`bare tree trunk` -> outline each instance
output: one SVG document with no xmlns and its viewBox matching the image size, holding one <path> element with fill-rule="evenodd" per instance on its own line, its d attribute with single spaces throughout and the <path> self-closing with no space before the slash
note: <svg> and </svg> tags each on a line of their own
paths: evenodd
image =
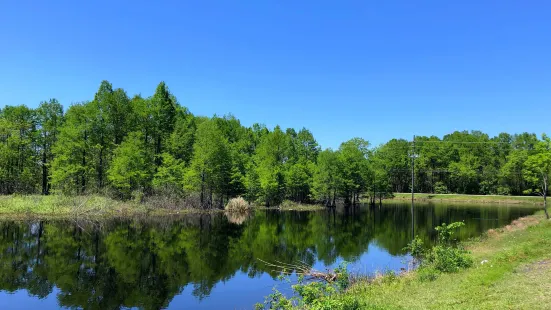
<svg viewBox="0 0 551 310">
<path fill-rule="evenodd" d="M 201 189 L 200 200 L 201 208 L 203 208 L 205 207 L 204 198 L 205 191 L 204 180 L 204 172 L 202 172 L 201 175 Z"/>
<path fill-rule="evenodd" d="M 550 218 L 547 210 L 547 200 L 546 202 L 548 187 L 548 181 L 547 177 L 544 177 L 544 186 L 543 190 L 544 206 L 544 211 L 547 219 L 549 219 Z"/>
<path fill-rule="evenodd" d="M 547 219 L 549 219 L 550 218 L 547 210 L 547 203 L 546 201 L 547 195 L 548 194 L 544 193 L 544 211 Z"/>
<path fill-rule="evenodd" d="M 42 194 L 44 195 L 48 195 L 49 190 L 48 183 L 48 178 L 47 161 L 46 150 L 46 146 L 43 146 L 42 163 Z"/>
</svg>

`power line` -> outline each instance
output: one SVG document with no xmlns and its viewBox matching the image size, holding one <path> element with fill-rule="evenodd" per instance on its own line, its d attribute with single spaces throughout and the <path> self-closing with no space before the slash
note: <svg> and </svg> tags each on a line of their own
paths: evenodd
<svg viewBox="0 0 551 310">
<path fill-rule="evenodd" d="M 440 141 L 434 141 L 428 140 L 426 141 L 415 141 L 415 143 L 448 143 L 467 144 L 507 144 L 512 145 L 512 143 L 511 142 L 507 142 L 487 141 L 444 141 L 446 140 Z"/>
</svg>

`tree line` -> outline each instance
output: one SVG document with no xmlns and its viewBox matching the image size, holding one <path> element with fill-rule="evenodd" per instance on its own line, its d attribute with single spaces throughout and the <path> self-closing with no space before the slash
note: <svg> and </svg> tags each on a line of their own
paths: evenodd
<svg viewBox="0 0 551 310">
<path fill-rule="evenodd" d="M 339 201 L 349 204 L 357 203 L 364 196 L 381 199 L 393 192 L 411 191 L 411 155 L 415 152 L 415 191 L 434 193 L 498 194 L 547 194 L 547 182 L 551 169 L 551 141 L 545 134 L 541 138 L 531 133 L 514 134 L 502 133 L 494 137 L 478 131 L 455 132 L 442 137 L 417 137 L 414 142 L 396 138 L 374 148 L 364 139 L 356 138 L 343 142 L 337 150 L 328 149 L 322 150 L 309 130 L 277 127 L 270 129 L 259 123 L 246 128 L 233 115 L 206 117 L 194 115 L 173 96 L 163 81 L 158 85 L 153 96 L 145 98 L 139 95 L 131 97 L 121 88 L 114 89 L 109 82 L 103 80 L 92 101 L 73 104 L 65 110 L 55 98 L 42 103 L 35 110 L 24 105 L 6 106 L 0 110 L 0 194 L 49 194 L 53 191 L 69 195 L 99 193 L 123 199 L 140 199 L 157 195 L 176 197 L 196 197 L 197 205 L 204 208 L 221 207 L 229 198 L 241 196 L 248 201 L 274 207 L 286 199 L 298 202 L 320 202 L 333 206 Z"/>
</svg>

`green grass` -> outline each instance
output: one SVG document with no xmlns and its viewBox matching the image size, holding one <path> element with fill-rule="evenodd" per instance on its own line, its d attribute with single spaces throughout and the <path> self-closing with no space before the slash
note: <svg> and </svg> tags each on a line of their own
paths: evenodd
<svg viewBox="0 0 551 310">
<path fill-rule="evenodd" d="M 416 201 L 436 201 L 455 202 L 478 203 L 493 203 L 516 204 L 543 204 L 543 199 L 538 196 L 515 196 L 493 195 L 474 195 L 452 194 L 438 194 L 416 193 L 414 196 Z M 411 200 L 411 193 L 395 193 L 393 199 L 389 199 L 385 201 L 407 200 Z"/>
<path fill-rule="evenodd" d="M 417 272 L 410 272 L 392 281 L 377 280 L 372 283 L 361 282 L 354 285 L 345 293 L 359 299 L 364 309 L 548 309 L 551 302 L 551 221 L 543 219 L 543 215 L 539 214 L 516 221 L 499 232 L 490 231 L 483 240 L 467 244 L 475 261 L 474 267 L 456 273 L 440 275 L 437 279 L 431 282 L 423 282 L 418 279 Z M 533 226 L 527 226 L 535 222 L 540 222 Z M 484 260 L 488 260 L 487 264 L 480 264 Z"/>
<path fill-rule="evenodd" d="M 306 204 L 294 202 L 289 200 L 284 200 L 278 207 L 278 209 L 285 211 L 310 211 L 323 210 L 327 208 L 322 205 L 318 204 Z"/>
<path fill-rule="evenodd" d="M 138 216 L 143 215 L 152 216 L 175 215 L 189 213 L 204 213 L 221 212 L 224 210 L 216 209 L 205 210 L 195 208 L 163 207 L 163 205 L 158 203 L 154 204 L 140 203 L 133 201 L 121 201 L 98 195 L 71 196 L 57 195 L 41 196 L 43 195 L 6 195 L 0 197 L 0 218 L 8 219 L 45 218 L 89 217 L 94 218 L 128 216 Z M 325 209 L 323 205 L 305 204 L 301 204 L 289 201 L 284 201 L 278 208 L 279 210 L 286 211 L 292 210 L 297 211 L 312 211 Z M 252 210 L 258 210 L 265 209 L 265 206 L 253 206 Z"/>
<path fill-rule="evenodd" d="M 41 218 L 91 217 L 105 217 L 124 216 L 147 215 L 163 215 L 184 213 L 192 211 L 187 209 L 179 210 L 153 208 L 141 203 L 130 201 L 121 201 L 112 199 L 98 195 L 72 196 L 54 195 L 45 196 L 39 195 L 9 195 L 7 196 L 0 196 L 0 217 L 13 219 L 34 217 Z"/>
</svg>

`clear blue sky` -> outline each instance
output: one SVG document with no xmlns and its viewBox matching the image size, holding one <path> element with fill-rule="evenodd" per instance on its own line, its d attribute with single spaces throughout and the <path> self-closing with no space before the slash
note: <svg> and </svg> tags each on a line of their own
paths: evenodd
<svg viewBox="0 0 551 310">
<path fill-rule="evenodd" d="M 502 132 L 551 132 L 551 1 L 545 1 L 285 1 L 281 0 L 267 1 L 55 1 L 1 0 L 0 5 L 0 106 L 23 104 L 36 108 L 40 101 L 55 97 L 66 107 L 75 102 L 92 99 L 101 81 L 105 79 L 132 94 L 151 95 L 159 81 L 164 80 L 180 102 L 196 114 L 205 115 L 232 113 L 248 126 L 255 122 L 265 123 L 269 128 L 279 123 L 282 127 L 309 128 L 323 147 L 336 147 L 343 141 L 358 135 L 377 145 L 393 137 L 411 138 L 412 134 L 441 136 L 454 130 L 479 129 L 492 135 Z"/>
</svg>

